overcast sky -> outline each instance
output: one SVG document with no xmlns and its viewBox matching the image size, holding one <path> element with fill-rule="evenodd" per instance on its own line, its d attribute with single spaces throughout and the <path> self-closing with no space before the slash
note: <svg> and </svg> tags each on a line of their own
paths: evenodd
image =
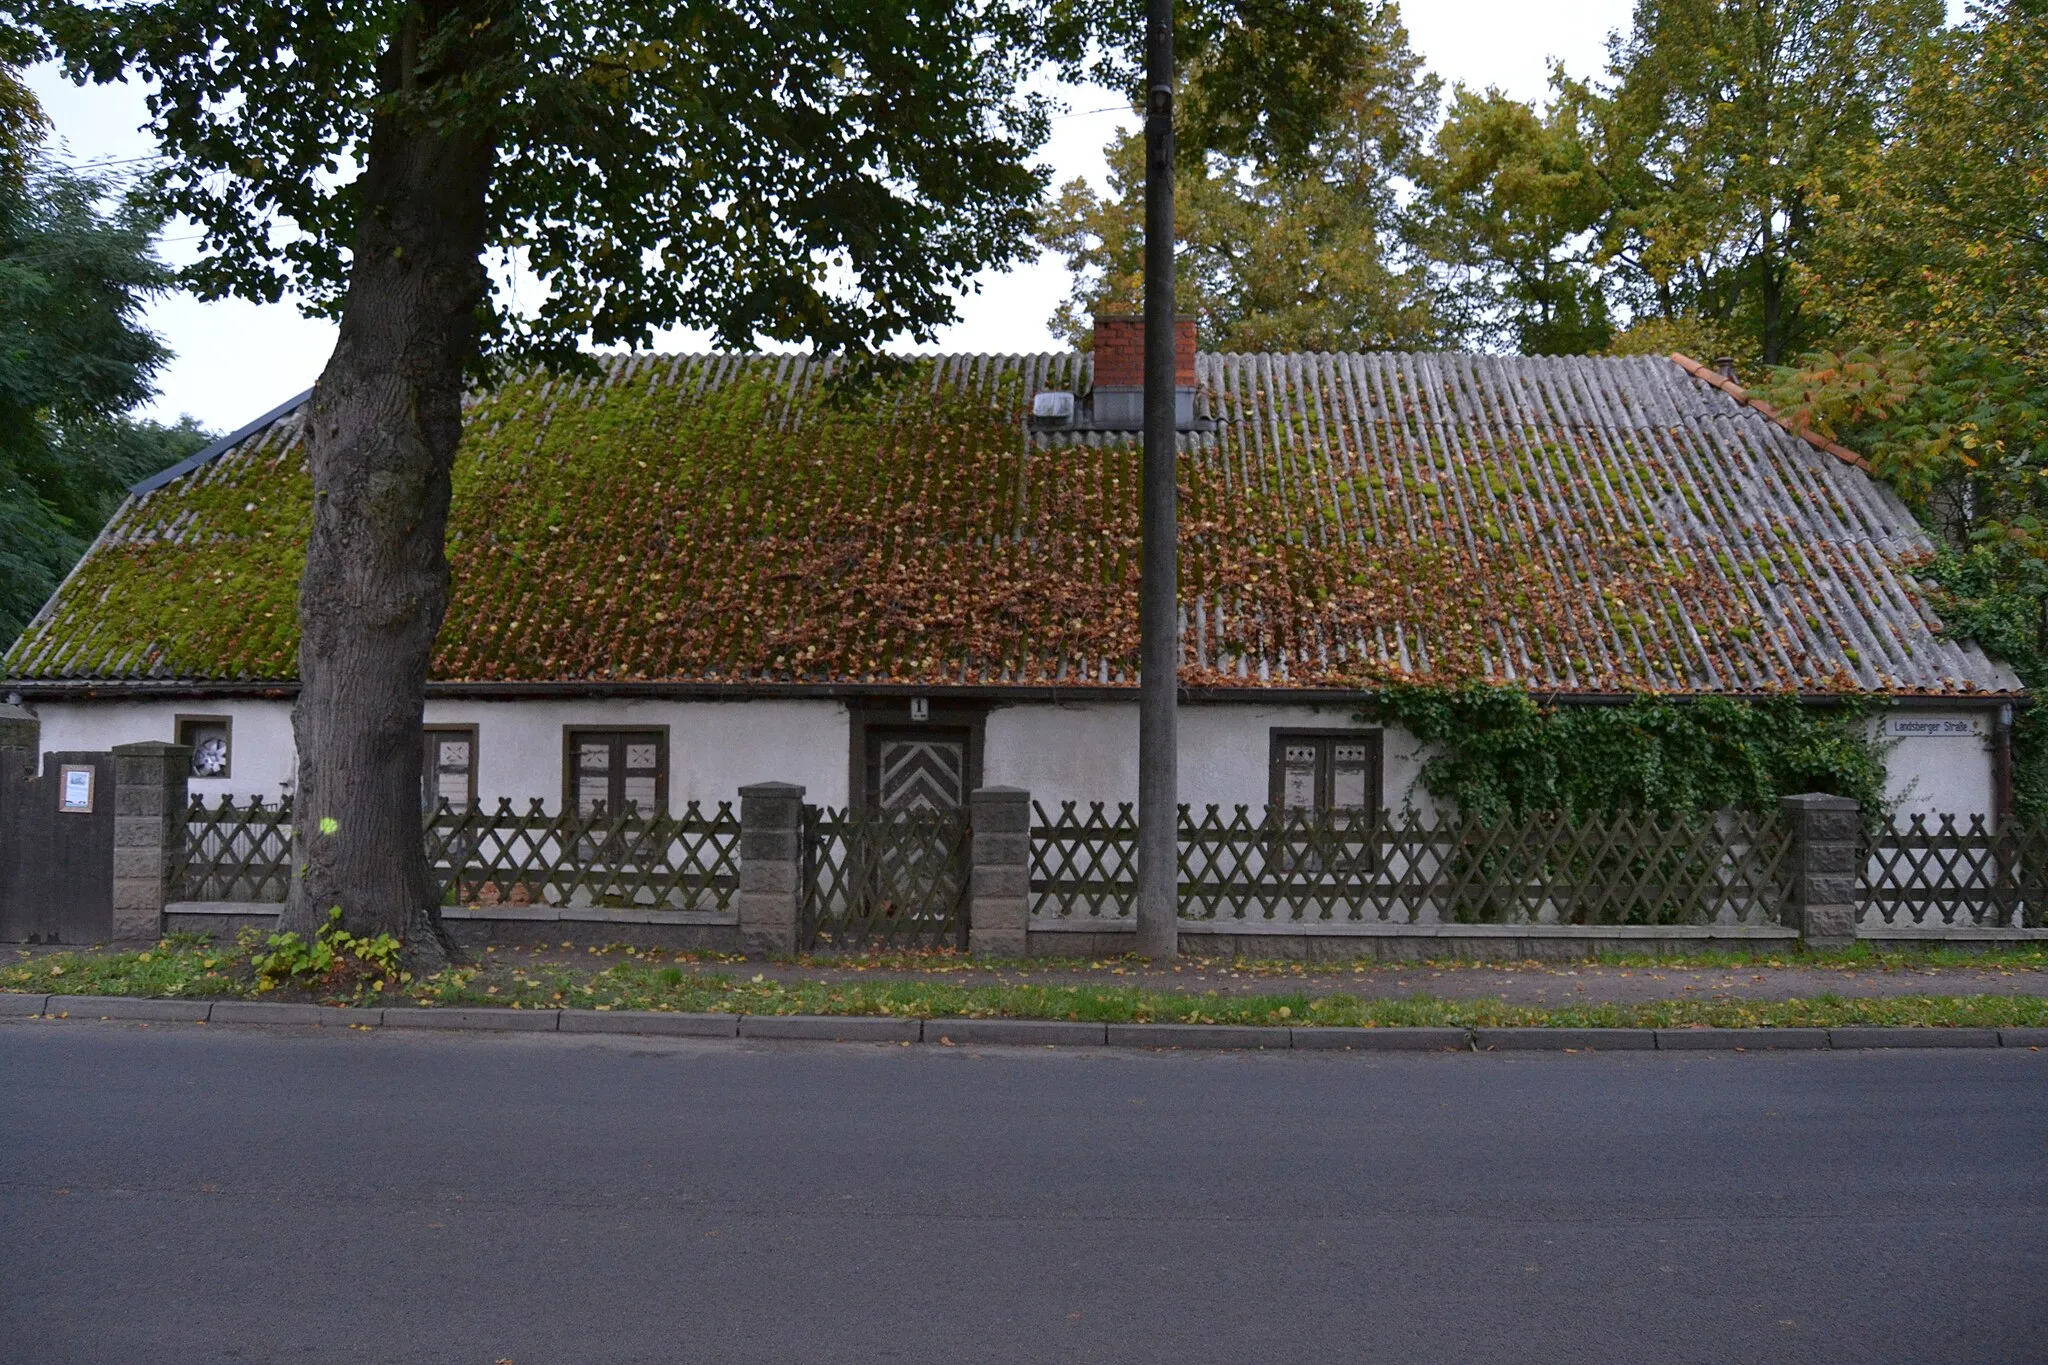
<svg viewBox="0 0 2048 1365">
<path fill-rule="evenodd" d="M 145 411 L 166 421 L 187 412 L 218 432 L 249 421 L 312 384 L 332 347 L 332 328 L 301 317 L 291 304 L 202 303 L 176 295 L 151 308 L 148 321 L 166 340 L 177 357 L 160 378 L 160 398 Z M 1446 82 L 1497 86 L 1519 98 L 1536 98 L 1544 93 L 1549 59 L 1562 59 L 1575 74 L 1593 75 L 1603 62 L 1607 34 L 1627 22 L 1632 0 L 1413 0 L 1403 8 L 1416 50 Z M 962 321 L 941 335 L 943 349 L 1012 352 L 1052 348 L 1045 321 L 1069 287 L 1067 273 L 1056 260 L 1047 259 L 1001 274 L 989 273 L 961 303 Z M 145 116 L 139 96 L 127 87 L 72 87 L 50 67 L 31 72 L 31 82 L 51 116 L 67 160 L 91 162 L 120 161 L 149 155 L 154 143 L 136 130 Z M 1079 90 L 1068 96 L 1069 112 L 1058 120 L 1045 155 L 1058 183 L 1082 174 L 1102 183 L 1102 146 L 1130 118 L 1108 91 Z M 162 250 L 173 261 L 190 257 L 190 229 L 174 227 Z M 664 349 L 702 348 L 704 337 L 678 333 L 662 338 Z"/>
</svg>

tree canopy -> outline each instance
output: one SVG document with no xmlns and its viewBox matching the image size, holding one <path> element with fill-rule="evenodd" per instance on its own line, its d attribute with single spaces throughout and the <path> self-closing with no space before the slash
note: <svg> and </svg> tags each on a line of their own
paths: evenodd
<svg viewBox="0 0 2048 1365">
<path fill-rule="evenodd" d="M 1424 264 L 1400 240 L 1397 178 L 1410 173 L 1433 119 L 1440 83 L 1424 73 L 1393 3 L 1349 0 L 1333 8 L 1362 38 L 1313 122 L 1302 121 L 1296 143 L 1213 135 L 1193 138 L 1175 185 L 1179 307 L 1200 320 L 1206 344 L 1217 349 L 1415 349 L 1443 344 L 1454 335 Z M 1133 132 L 1110 144 L 1111 192 L 1100 196 L 1082 179 L 1064 185 L 1041 219 L 1037 238 L 1078 273 L 1074 293 L 1054 314 L 1053 329 L 1078 341 L 1090 332 L 1089 314 L 1102 309 L 1135 311 L 1142 293 L 1143 135 Z M 1198 99 L 1183 120 L 1199 128 L 1212 110 Z"/>
<path fill-rule="evenodd" d="M 64 170 L 49 160 L 40 147 L 44 124 L 36 101 L 12 74 L 0 68 L 0 107 L 8 112 L 0 138 L 0 649 L 10 642 L 57 586 L 131 484 L 199 448 L 208 438 L 188 421 L 174 428 L 128 417 L 129 410 L 152 395 L 152 379 L 168 357 L 160 341 L 143 326 L 139 316 L 148 299 L 166 285 L 167 273 L 151 249 L 159 221 L 143 204 L 121 197 L 97 179 Z"/>
</svg>

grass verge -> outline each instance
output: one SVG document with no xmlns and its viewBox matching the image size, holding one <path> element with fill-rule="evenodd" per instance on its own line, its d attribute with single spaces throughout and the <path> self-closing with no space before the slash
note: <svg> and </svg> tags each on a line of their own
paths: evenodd
<svg viewBox="0 0 2048 1365">
<path fill-rule="evenodd" d="M 266 986 L 244 951 L 168 942 L 148 951 L 33 955 L 0 968 L 0 991 L 174 998 L 280 998 L 368 1004 L 783 1014 L 822 1014 L 1317 1026 L 1794 1027 L 1891 1026 L 1978 1027 L 2048 1027 L 2048 997 L 1987 995 L 1862 998 L 1822 994 L 1806 999 L 1759 1001 L 1693 999 L 1553 1006 L 1430 997 L 1378 998 L 1335 990 L 1243 995 L 1159 990 L 1136 984 L 959 983 L 937 976 L 908 980 L 774 980 L 741 971 L 689 971 L 650 951 L 604 965 L 523 963 L 463 966 L 410 983 L 359 981 L 345 994 L 312 985 Z"/>
</svg>

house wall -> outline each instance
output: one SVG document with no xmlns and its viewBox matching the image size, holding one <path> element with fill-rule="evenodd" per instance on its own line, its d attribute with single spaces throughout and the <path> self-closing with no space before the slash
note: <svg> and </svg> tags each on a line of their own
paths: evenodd
<svg viewBox="0 0 2048 1365">
<path fill-rule="evenodd" d="M 1872 729 L 1887 747 L 1887 797 L 1901 817 L 1942 814 L 1991 816 L 1995 803 L 1994 719 L 1987 707 L 1949 711 L 1898 710 L 1872 720 Z M 1935 731 L 1929 734 L 1897 734 L 1901 731 Z"/>
<path fill-rule="evenodd" d="M 1138 707 L 1133 703 L 1074 703 L 1061 705 L 1021 705 L 996 709 L 987 720 L 983 779 L 989 784 L 1024 787 L 1051 812 L 1061 801 L 1135 803 L 1138 795 Z M 1275 728 L 1355 728 L 1355 708 L 1339 705 L 1206 704 L 1182 707 L 1179 717 L 1179 782 L 1181 801 L 1191 805 L 1246 806 L 1258 811 L 1270 800 L 1270 731 Z M 1405 731 L 1389 730 L 1383 745 L 1383 798 L 1396 809 L 1408 801 L 1426 809 L 1430 801 L 1416 781 L 1422 758 L 1420 747 Z"/>
<path fill-rule="evenodd" d="M 435 699 L 426 706 L 427 723 L 477 725 L 480 798 L 540 799 L 552 811 L 562 800 L 562 729 L 573 724 L 669 728 L 671 803 L 731 801 L 744 783 L 769 780 L 801 782 L 812 802 L 840 807 L 848 803 L 848 713 L 845 704 L 831 700 L 669 701 L 472 701 Z M 983 781 L 1029 789 L 1050 811 L 1061 801 L 1136 802 L 1138 720 L 1135 702 L 998 705 L 986 717 Z M 289 701 L 238 699 L 225 701 L 54 701 L 36 703 L 44 750 L 93 750 L 138 740 L 173 739 L 179 716 L 228 716 L 232 722 L 232 775 L 226 779 L 193 779 L 192 791 L 212 802 L 222 794 L 276 800 L 294 780 Z M 1995 800 L 1991 713 L 1985 708 L 1897 711 L 1871 722 L 1890 747 L 1888 794 L 1902 814 L 1990 815 Z M 1346 728 L 1353 724 L 1351 707 L 1246 703 L 1186 705 L 1180 719 L 1181 799 L 1194 805 L 1261 807 L 1268 799 L 1270 730 L 1277 727 Z M 1432 805 L 1416 779 L 1425 754 L 1410 734 L 1389 729 L 1384 743 L 1383 797 L 1391 807 Z M 1970 732 L 1945 735 L 1885 735 L 1898 719 Z"/>
<path fill-rule="evenodd" d="M 574 725 L 669 730 L 669 803 L 676 810 L 695 800 L 711 808 L 721 801 L 736 801 L 739 786 L 768 780 L 803 784 L 809 802 L 843 807 L 848 799 L 847 712 L 843 703 L 826 700 L 758 700 L 733 702 L 628 700 L 474 702 L 436 699 L 426 703 L 427 724 L 475 724 L 478 728 L 478 794 L 486 803 L 509 797 L 520 808 L 537 796 L 551 812 L 562 804 L 563 730 Z"/>
<path fill-rule="evenodd" d="M 232 700 L 40 702 L 31 706 L 41 725 L 41 745 L 44 750 L 105 750 L 127 742 L 176 740 L 179 716 L 227 717 L 230 721 L 230 775 L 223 779 L 190 779 L 189 790 L 213 804 L 224 794 L 241 800 L 254 795 L 272 802 L 288 791 L 295 774 L 290 701 L 236 699 Z"/>
</svg>

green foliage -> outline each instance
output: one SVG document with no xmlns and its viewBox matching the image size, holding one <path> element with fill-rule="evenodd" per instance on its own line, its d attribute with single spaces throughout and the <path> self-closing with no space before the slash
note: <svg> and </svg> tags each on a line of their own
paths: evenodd
<svg viewBox="0 0 2048 1365">
<path fill-rule="evenodd" d="M 197 450 L 209 438 L 189 421 L 170 427 L 125 416 L 126 410 L 151 394 L 151 379 L 168 357 L 158 340 L 140 324 L 141 308 L 168 280 L 151 247 L 159 220 L 136 201 L 112 198 L 108 184 L 55 167 L 28 140 L 41 126 L 30 122 L 19 145 L 0 145 L 0 650 L 5 648 L 53 591 L 133 482 Z M 10 80 L 0 71 L 0 113 L 7 112 Z"/>
<path fill-rule="evenodd" d="M 273 933 L 266 940 L 267 950 L 248 954 L 256 991 L 265 992 L 288 986 L 317 991 L 322 995 L 361 998 L 410 981 L 411 973 L 400 970 L 401 941 L 387 933 L 357 936 L 342 927 L 342 909 L 335 907 L 309 944 L 294 932 Z"/>
<path fill-rule="evenodd" d="M 2043 649 L 2043 601 L 2048 598 L 2048 314 L 2042 310 L 2039 280 L 2048 277 L 2048 123 L 2041 118 L 2041 92 L 2048 87 L 2048 7 L 2035 0 L 2004 0 L 1975 8 L 1970 22 L 1920 50 L 1889 140 L 1854 157 L 1799 281 L 1832 342 L 1771 374 L 1761 392 L 1787 419 L 1861 450 L 1945 547 L 1927 569 L 1947 632 L 1976 641 L 2011 664 L 2031 691 L 2048 685 L 2048 658 Z M 2013 729 L 2015 800 L 2023 811 L 2048 811 L 2048 720 L 2025 708 Z"/>
<path fill-rule="evenodd" d="M 1570 354 L 1602 349 L 1608 342 L 1612 322 L 1591 234 L 1612 207 L 1612 192 L 1586 127 L 1593 96 L 1558 70 L 1553 75 L 1558 98 L 1545 112 L 1490 89 L 1481 95 L 1460 87 L 1428 156 L 1419 163 L 1417 181 L 1423 192 L 1411 231 L 1427 253 L 1448 273 L 1475 339 L 1533 354 Z"/>
<path fill-rule="evenodd" d="M 74 78 L 150 84 L 151 126 L 166 158 L 150 184 L 158 204 L 197 223 L 204 235 L 199 259 L 181 278 L 205 297 L 302 298 L 312 310 L 339 315 L 345 301 L 360 185 L 336 167 L 371 163 L 373 126 L 479 141 L 496 150 L 487 199 L 487 250 L 499 259 L 516 252 L 543 283 L 537 297 L 494 299 L 481 323 L 487 348 L 573 363 L 581 344 L 644 346 L 659 327 L 703 327 L 740 350 L 762 337 L 860 349 L 906 332 L 923 339 L 954 317 L 955 297 L 977 271 L 1011 262 L 1025 249 L 1044 178 L 1030 158 L 1047 133 L 1047 103 L 1026 80 L 1046 62 L 1128 85 L 1141 69 L 1143 24 L 1122 0 L 888 0 L 850 7 L 827 0 L 769 0 L 742 7 L 702 0 L 616 0 L 600 6 L 452 0 L 417 5 L 388 0 L 346 8 L 160 0 L 123 5 L 45 0 L 28 8 Z M 1309 0 L 1206 0 L 1181 6 L 1182 55 L 1207 72 L 1197 83 L 1216 138 L 1245 147 L 1297 148 L 1295 128 L 1326 103 L 1320 72 L 1355 49 L 1357 36 Z"/>
<path fill-rule="evenodd" d="M 1604 348 L 1616 320 L 1660 320 L 1678 330 L 1713 337 L 1744 363 L 1775 363 L 1808 347 L 1816 335 L 1800 267 L 1813 256 L 1817 237 L 1852 194 L 1855 160 L 1883 142 L 1894 123 L 1915 55 L 1942 22 L 1940 0 L 1643 0 L 1611 46 L 1605 79 L 1595 84 L 1555 69 L 1550 101 L 1542 107 L 1460 88 L 1419 181 L 1418 228 L 1422 241 L 1471 301 L 1478 338 L 1531 350 L 1570 351 Z M 1622 345 L 1629 354 L 1647 350 L 1647 336 Z"/>
<path fill-rule="evenodd" d="M 1434 111 L 1438 82 L 1422 74 L 1395 5 L 1354 1 L 1332 8 L 1356 23 L 1362 42 L 1335 89 L 1322 126 L 1309 130 L 1305 161 L 1281 156 L 1272 148 L 1233 155 L 1205 151 L 1199 136 L 1187 137 L 1174 189 L 1179 308 L 1200 320 L 1205 347 L 1222 351 L 1420 349 L 1441 345 L 1451 335 L 1426 271 L 1399 241 L 1395 178 L 1408 173 Z M 1110 193 L 1100 197 L 1084 179 L 1065 184 L 1038 224 L 1039 243 L 1062 256 L 1077 276 L 1073 294 L 1052 317 L 1053 330 L 1085 344 L 1095 310 L 1136 312 L 1142 307 L 1144 136 L 1136 131 L 1109 144 Z M 1182 125 L 1199 130 L 1207 115 L 1198 100 L 1182 109 Z M 1189 82 L 1199 97 L 1207 68 L 1196 68 Z"/>
<path fill-rule="evenodd" d="M 1557 811 L 1587 818 L 1622 810 L 1707 813 L 1730 807 L 1770 811 L 1782 795 L 1818 791 L 1853 797 L 1870 810 L 1882 809 L 1885 772 L 1881 747 L 1869 737 L 1866 707 L 1846 698 L 1822 710 L 1789 696 L 1760 699 L 1638 697 L 1623 706 L 1545 704 L 1522 689 L 1474 684 L 1460 687 L 1397 687 L 1382 691 L 1368 716 L 1400 725 L 1437 750 L 1422 767 L 1421 782 L 1429 793 L 1473 815 L 1492 816 Z"/>
</svg>

